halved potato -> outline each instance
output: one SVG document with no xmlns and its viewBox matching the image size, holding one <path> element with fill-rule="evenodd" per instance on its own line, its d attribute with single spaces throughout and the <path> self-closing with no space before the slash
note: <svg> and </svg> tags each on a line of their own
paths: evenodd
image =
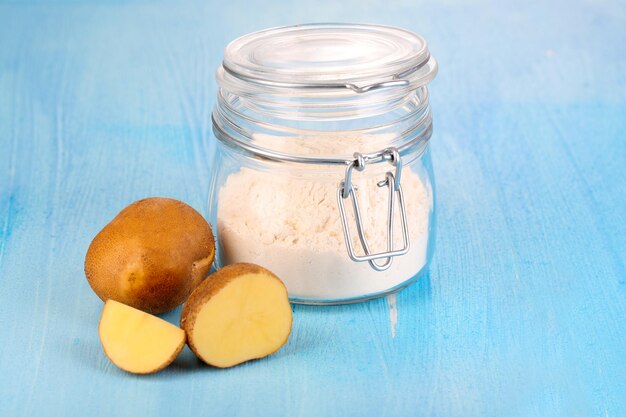
<svg viewBox="0 0 626 417">
<path fill-rule="evenodd" d="M 193 292 L 184 307 L 181 318 L 181 326 L 186 332 L 189 346 L 197 356 L 209 365 L 223 368 L 230 367 L 249 360 L 265 357 L 275 352 L 286 343 L 292 328 L 292 312 L 286 288 L 280 279 L 268 270 L 254 264 L 232 264 L 221 269 L 201 283 Z"/>
</svg>

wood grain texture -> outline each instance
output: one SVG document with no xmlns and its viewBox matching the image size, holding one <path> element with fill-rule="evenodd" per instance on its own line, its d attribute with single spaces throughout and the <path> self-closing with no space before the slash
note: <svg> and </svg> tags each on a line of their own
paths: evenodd
<svg viewBox="0 0 626 417">
<path fill-rule="evenodd" d="M 0 416 L 170 416 L 174 415 L 241 416 L 620 416 L 626 416 L 626 9 L 622 1 L 462 2 L 323 0 L 296 2 L 238 0 L 229 2 L 55 1 L 0 4 L 0 387 Z M 438 189 L 438 245 L 429 275 L 392 299 L 331 308 L 294 306 L 294 329 L 289 343 L 274 356 L 224 371 L 200 365 L 187 348 L 171 368 L 150 377 L 124 374 L 106 360 L 98 340 L 97 325 L 102 303 L 91 291 L 81 269 L 90 239 L 122 208 L 136 199 L 156 195 L 178 198 L 204 211 L 211 155 L 210 114 L 215 94 L 213 75 L 225 44 L 236 36 L 265 27 L 309 21 L 366 21 L 397 25 L 423 33 L 442 68 L 431 89 L 436 128 L 432 146 Z M 164 316 L 175 324 L 180 310 Z"/>
</svg>

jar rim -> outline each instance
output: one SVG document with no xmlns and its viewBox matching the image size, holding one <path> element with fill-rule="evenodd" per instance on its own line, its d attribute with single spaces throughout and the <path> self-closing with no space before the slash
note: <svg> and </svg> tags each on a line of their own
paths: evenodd
<svg viewBox="0 0 626 417">
<path fill-rule="evenodd" d="M 276 162 L 286 162 L 310 165 L 349 165 L 353 163 L 354 158 L 328 155 L 311 155 L 287 153 L 260 146 L 249 140 L 244 140 L 238 135 L 228 134 L 216 118 L 216 114 L 212 114 L 212 119 L 213 133 L 218 140 L 229 147 L 248 153 L 248 154 L 261 159 Z M 383 152 L 389 149 L 395 149 L 401 157 L 410 152 L 415 154 L 415 158 L 421 156 L 427 148 L 432 134 L 432 125 L 430 115 L 428 115 L 427 121 L 416 126 L 417 133 L 409 140 L 404 142 L 398 146 L 388 146 L 367 155 L 368 163 L 375 163 L 384 162 Z"/>
<path fill-rule="evenodd" d="M 417 88 L 430 82 L 436 75 L 437 63 L 430 54 L 427 43 L 423 37 L 415 33 L 397 27 L 371 24 L 333 23 L 315 23 L 267 29 L 242 36 L 229 43 L 225 49 L 222 70 L 253 90 L 266 88 L 307 89 L 331 89 L 362 93 L 380 88 L 399 86 Z"/>
</svg>

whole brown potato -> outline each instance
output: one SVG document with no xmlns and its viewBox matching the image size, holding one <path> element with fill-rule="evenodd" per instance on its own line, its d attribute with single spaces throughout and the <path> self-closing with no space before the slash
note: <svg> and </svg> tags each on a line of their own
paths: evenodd
<svg viewBox="0 0 626 417">
<path fill-rule="evenodd" d="M 104 301 L 112 299 L 150 313 L 162 313 L 183 303 L 194 289 L 207 275 L 215 255 L 215 245 L 211 228 L 202 215 L 185 203 L 171 199 L 154 197 L 136 201 L 124 209 L 96 235 L 90 245 L 85 258 L 85 274 L 94 292 Z"/>
</svg>

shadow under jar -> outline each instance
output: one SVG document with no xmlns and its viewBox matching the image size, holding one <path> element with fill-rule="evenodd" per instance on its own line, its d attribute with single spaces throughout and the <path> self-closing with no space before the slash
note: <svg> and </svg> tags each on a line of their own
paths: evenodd
<svg viewBox="0 0 626 417">
<path fill-rule="evenodd" d="M 292 302 L 311 304 L 336 304 L 361 301 L 394 292 L 408 285 L 426 271 L 431 256 L 434 225 L 434 183 L 428 144 L 433 128 L 426 84 L 434 78 L 438 67 L 421 36 L 398 28 L 357 24 L 312 24 L 271 29 L 241 36 L 226 47 L 223 63 L 217 70 L 218 95 L 212 118 L 217 145 L 209 193 L 209 219 L 215 227 L 218 241 L 217 268 L 236 262 L 256 263 L 276 273 L 286 285 Z"/>
</svg>

